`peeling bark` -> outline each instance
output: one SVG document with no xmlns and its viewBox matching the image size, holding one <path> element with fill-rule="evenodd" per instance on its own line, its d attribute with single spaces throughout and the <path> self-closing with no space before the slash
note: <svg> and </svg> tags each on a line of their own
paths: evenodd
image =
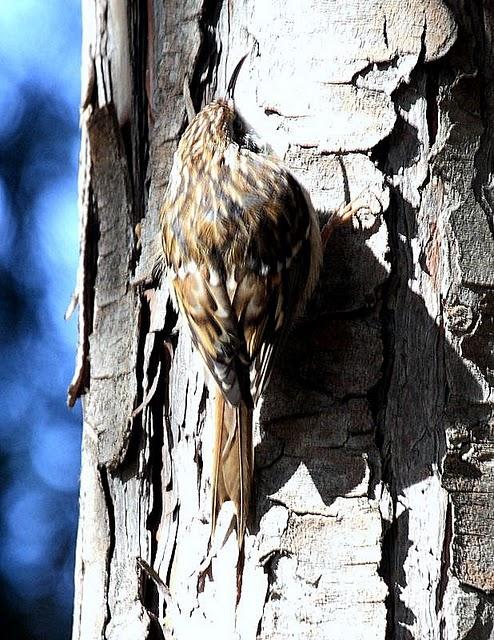
<svg viewBox="0 0 494 640">
<path fill-rule="evenodd" d="M 352 640 L 488 639 L 493 634 L 494 545 L 492 439 L 494 300 L 494 228 L 492 205 L 494 13 L 486 0 L 312 1 L 302 8 L 296 0 L 221 2 L 199 0 L 125 3 L 120 0 L 84 0 L 81 169 L 80 176 L 81 254 L 76 296 L 79 302 L 80 342 L 69 402 L 82 395 L 84 414 L 80 520 L 77 550 L 73 640 L 213 637 L 251 639 L 326 638 Z M 187 121 L 182 86 L 188 76 L 196 109 L 222 92 L 232 67 L 247 50 L 251 52 L 237 86 L 237 105 L 247 120 L 286 162 L 308 190 L 323 222 L 341 203 L 361 196 L 370 205 L 353 229 L 339 229 L 329 242 L 321 281 L 305 315 L 296 326 L 257 413 L 255 495 L 243 566 L 224 511 L 213 547 L 209 549 L 212 424 L 203 370 L 171 307 L 165 284 L 158 288 L 151 276 L 158 238 L 158 213 L 176 145 Z"/>
</svg>

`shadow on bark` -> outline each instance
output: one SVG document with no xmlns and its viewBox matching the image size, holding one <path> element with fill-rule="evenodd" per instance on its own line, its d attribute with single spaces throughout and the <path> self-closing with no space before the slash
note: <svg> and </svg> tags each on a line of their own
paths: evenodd
<svg viewBox="0 0 494 640">
<path fill-rule="evenodd" d="M 414 273 L 410 237 L 414 237 L 417 224 L 413 208 L 395 190 L 390 208 L 385 217 L 388 226 L 390 273 L 380 264 L 366 244 L 371 232 L 339 230 L 331 240 L 327 250 L 325 271 L 306 319 L 300 322 L 274 372 L 261 411 L 261 420 L 264 436 L 256 451 L 257 510 L 256 527 L 273 503 L 283 505 L 298 514 L 315 513 L 331 516 L 331 506 L 338 496 L 359 496 L 369 467 L 368 495 L 372 498 L 377 483 L 382 480 L 389 488 L 394 509 L 399 495 L 441 469 L 446 455 L 447 404 L 450 396 L 448 374 L 453 374 L 472 398 L 478 384 L 445 336 L 441 318 L 431 318 L 422 299 L 407 286 Z M 389 589 L 388 599 L 396 603 L 388 607 L 388 632 L 401 625 L 401 640 L 413 637 L 402 625 L 414 625 L 416 615 L 402 603 L 395 606 L 407 584 L 404 566 L 412 542 L 409 533 L 409 512 L 405 510 L 388 525 L 383 521 L 383 557 L 380 572 Z M 300 503 L 300 494 L 305 500 L 309 492 L 299 488 L 299 499 L 289 487 L 297 473 L 304 483 L 301 467 L 311 479 L 313 495 L 306 505 Z M 405 143 L 413 154 L 417 147 L 410 129 Z M 464 404 L 458 396 L 454 404 Z"/>
</svg>

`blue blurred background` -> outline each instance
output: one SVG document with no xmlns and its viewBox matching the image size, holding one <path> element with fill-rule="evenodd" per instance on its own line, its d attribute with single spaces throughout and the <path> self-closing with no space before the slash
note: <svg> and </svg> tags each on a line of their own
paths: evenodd
<svg viewBox="0 0 494 640">
<path fill-rule="evenodd" d="M 0 420 L 0 629 L 3 638 L 57 640 L 70 638 L 73 591 L 73 569 L 76 532 L 81 424 L 80 408 L 69 411 L 65 405 L 66 390 L 73 372 L 77 322 L 62 320 L 75 283 L 78 247 L 77 197 L 78 127 L 80 80 L 80 0 L 3 0 L 0 4 Z"/>
</svg>

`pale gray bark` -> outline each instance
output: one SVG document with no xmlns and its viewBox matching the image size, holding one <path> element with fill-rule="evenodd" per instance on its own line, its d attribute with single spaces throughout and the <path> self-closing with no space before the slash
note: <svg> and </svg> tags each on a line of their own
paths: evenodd
<svg viewBox="0 0 494 640">
<path fill-rule="evenodd" d="M 81 510 L 77 551 L 74 640 L 168 638 L 314 639 L 485 640 L 494 637 L 494 557 L 492 409 L 493 397 L 494 228 L 492 206 L 494 16 L 488 0 L 357 0 L 301 3 L 295 0 L 167 1 L 84 0 L 82 144 L 80 181 L 81 259 L 78 281 L 80 345 L 70 399 L 83 395 L 84 421 Z M 186 122 L 182 85 L 188 76 L 196 108 L 221 93 L 236 62 L 246 51 L 252 51 L 237 84 L 237 107 L 303 182 L 323 220 L 346 199 L 359 197 L 370 205 L 353 229 L 341 229 L 331 238 L 319 287 L 276 369 L 259 412 L 256 437 L 256 488 L 239 601 L 237 597 L 237 548 L 234 536 L 218 537 L 207 562 L 210 520 L 211 423 L 203 370 L 184 331 L 178 331 L 164 283 L 158 291 L 150 276 L 156 252 L 158 213 L 175 147 Z M 152 566 L 160 580 L 141 568 L 138 558 Z M 229 515 L 224 513 L 219 532 L 225 534 Z"/>
</svg>

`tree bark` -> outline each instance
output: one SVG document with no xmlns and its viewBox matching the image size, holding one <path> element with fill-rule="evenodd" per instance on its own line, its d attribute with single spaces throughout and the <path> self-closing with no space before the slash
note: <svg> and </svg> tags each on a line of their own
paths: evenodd
<svg viewBox="0 0 494 640">
<path fill-rule="evenodd" d="M 486 640 L 494 637 L 493 401 L 494 253 L 493 191 L 494 71 L 494 12 L 488 0 L 389 0 L 312 2 L 244 0 L 238 2 L 83 0 L 82 138 L 80 180 L 81 256 L 77 287 L 80 333 L 76 372 L 69 393 L 69 404 L 82 396 L 84 423 L 73 640 L 213 637 L 217 638 L 388 640 Z M 158 288 L 151 276 L 158 239 L 158 214 L 176 145 L 187 122 L 182 87 L 187 78 L 196 108 L 223 94 L 230 71 L 245 52 L 252 51 L 237 83 L 236 104 L 244 116 L 286 162 L 310 193 L 323 223 L 341 203 L 359 197 L 369 204 L 352 229 L 339 229 L 331 238 L 319 287 L 277 366 L 256 418 L 255 494 L 243 565 L 226 517 L 209 552 L 210 521 L 211 417 L 203 370 L 170 304 L 165 282 Z"/>
</svg>

